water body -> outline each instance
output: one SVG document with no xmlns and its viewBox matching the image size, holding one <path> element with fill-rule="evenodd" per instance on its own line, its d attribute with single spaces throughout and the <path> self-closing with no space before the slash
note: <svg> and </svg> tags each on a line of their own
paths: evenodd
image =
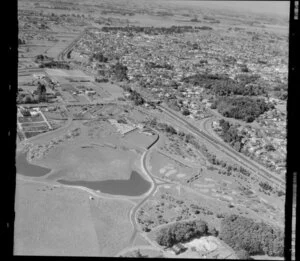
<svg viewBox="0 0 300 261">
<path fill-rule="evenodd" d="M 51 169 L 32 164 L 28 162 L 26 157 L 27 155 L 27 153 L 18 153 L 16 159 L 16 167 L 17 173 L 18 173 L 25 176 L 36 177 L 41 177 L 47 175 L 51 170 Z"/>
<path fill-rule="evenodd" d="M 75 181 L 65 180 L 61 179 L 56 181 L 65 185 L 80 186 L 88 188 L 94 190 L 99 190 L 103 193 L 111 194 L 114 195 L 137 196 L 141 195 L 148 191 L 151 187 L 151 183 L 144 179 L 142 177 L 138 172 L 132 171 L 130 179 L 126 180 L 116 180 L 94 181 Z"/>
</svg>

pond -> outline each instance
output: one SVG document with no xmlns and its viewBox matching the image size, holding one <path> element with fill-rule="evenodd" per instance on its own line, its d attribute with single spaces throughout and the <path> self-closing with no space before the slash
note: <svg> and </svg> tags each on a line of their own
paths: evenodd
<svg viewBox="0 0 300 261">
<path fill-rule="evenodd" d="M 142 177 L 138 172 L 132 171 L 130 179 L 126 180 L 115 180 L 93 181 L 84 181 L 80 180 L 76 181 L 65 180 L 61 179 L 56 181 L 65 185 L 80 186 L 88 188 L 94 190 L 99 190 L 104 193 L 115 195 L 138 196 L 143 194 L 147 192 L 151 187 L 151 183 L 144 179 Z"/>
<path fill-rule="evenodd" d="M 136 196 L 142 195 L 148 191 L 151 187 L 151 183 L 143 178 L 138 172 L 132 170 L 131 174 L 130 179 L 126 180 L 115 180 L 93 181 L 84 181 L 80 180 L 76 181 L 61 179 L 56 180 L 57 182 L 65 185 L 80 186 L 88 188 L 96 191 L 99 190 L 104 193 L 115 195 Z M 25 176 L 34 177 L 42 177 L 46 175 L 51 172 L 51 169 L 32 164 L 28 162 L 26 157 L 28 153 L 18 153 L 16 159 L 16 165 L 17 173 Z M 58 177 L 62 177 L 60 171 Z"/>
<path fill-rule="evenodd" d="M 52 170 L 48 168 L 47 168 L 32 164 L 28 162 L 26 157 L 27 155 L 27 153 L 17 153 L 16 158 L 16 169 L 17 173 L 25 176 L 36 177 L 41 177 L 46 175 Z"/>
</svg>

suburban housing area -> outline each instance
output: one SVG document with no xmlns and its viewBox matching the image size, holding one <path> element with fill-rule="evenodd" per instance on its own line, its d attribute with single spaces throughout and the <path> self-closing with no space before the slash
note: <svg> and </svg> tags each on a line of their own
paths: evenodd
<svg viewBox="0 0 300 261">
<path fill-rule="evenodd" d="M 116 1 L 18 0 L 19 37 L 18 88 L 17 98 L 17 149 L 16 156 L 17 178 L 15 213 L 14 254 L 21 255 L 192 258 L 237 259 L 284 259 L 284 221 L 286 158 L 286 120 L 288 40 L 288 2 L 282 15 L 265 14 L 258 12 L 245 12 L 232 8 L 219 8 L 204 1 L 142 0 Z"/>
</svg>

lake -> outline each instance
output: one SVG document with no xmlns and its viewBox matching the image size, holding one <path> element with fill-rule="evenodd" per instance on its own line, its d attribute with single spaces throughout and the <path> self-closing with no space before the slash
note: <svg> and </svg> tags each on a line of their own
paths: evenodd
<svg viewBox="0 0 300 261">
<path fill-rule="evenodd" d="M 58 183 L 66 185 L 79 186 L 85 187 L 94 190 L 99 190 L 104 193 L 115 195 L 138 196 L 143 194 L 147 192 L 151 187 L 151 183 L 146 180 L 136 171 L 132 171 L 131 174 L 130 179 L 126 180 L 115 180 L 93 181 L 81 181 L 83 180 L 74 181 L 61 179 L 57 180 Z M 26 157 L 27 153 L 18 153 L 16 159 L 16 163 L 17 173 L 25 176 L 34 177 L 42 177 L 48 174 L 52 170 L 47 168 L 32 164 L 28 162 Z"/>
<path fill-rule="evenodd" d="M 99 190 L 104 193 L 115 195 L 138 196 L 143 194 L 147 192 L 151 187 L 151 183 L 144 179 L 142 177 L 138 172 L 132 171 L 130 179 L 126 180 L 116 180 L 94 181 L 84 181 L 80 180 L 76 181 L 65 180 L 61 179 L 56 181 L 65 185 L 80 186 L 88 188 L 94 190 Z"/>
<path fill-rule="evenodd" d="M 16 167 L 17 173 L 18 173 L 25 176 L 36 177 L 41 177 L 46 175 L 52 170 L 48 168 L 47 168 L 32 164 L 28 162 L 26 157 L 27 155 L 27 153 L 17 153 L 16 158 Z"/>
</svg>

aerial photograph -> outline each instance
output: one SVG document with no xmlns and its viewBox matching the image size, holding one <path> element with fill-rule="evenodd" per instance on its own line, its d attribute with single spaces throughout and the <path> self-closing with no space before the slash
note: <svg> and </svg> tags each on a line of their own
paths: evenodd
<svg viewBox="0 0 300 261">
<path fill-rule="evenodd" d="M 13 255 L 29 256 L 57 256 L 150 258 L 284 260 L 287 133 L 288 56 L 289 50 L 289 1 L 269 1 L 122 0 L 18 0 L 18 85 L 16 97 L 17 113 L 15 220 Z"/>
</svg>

